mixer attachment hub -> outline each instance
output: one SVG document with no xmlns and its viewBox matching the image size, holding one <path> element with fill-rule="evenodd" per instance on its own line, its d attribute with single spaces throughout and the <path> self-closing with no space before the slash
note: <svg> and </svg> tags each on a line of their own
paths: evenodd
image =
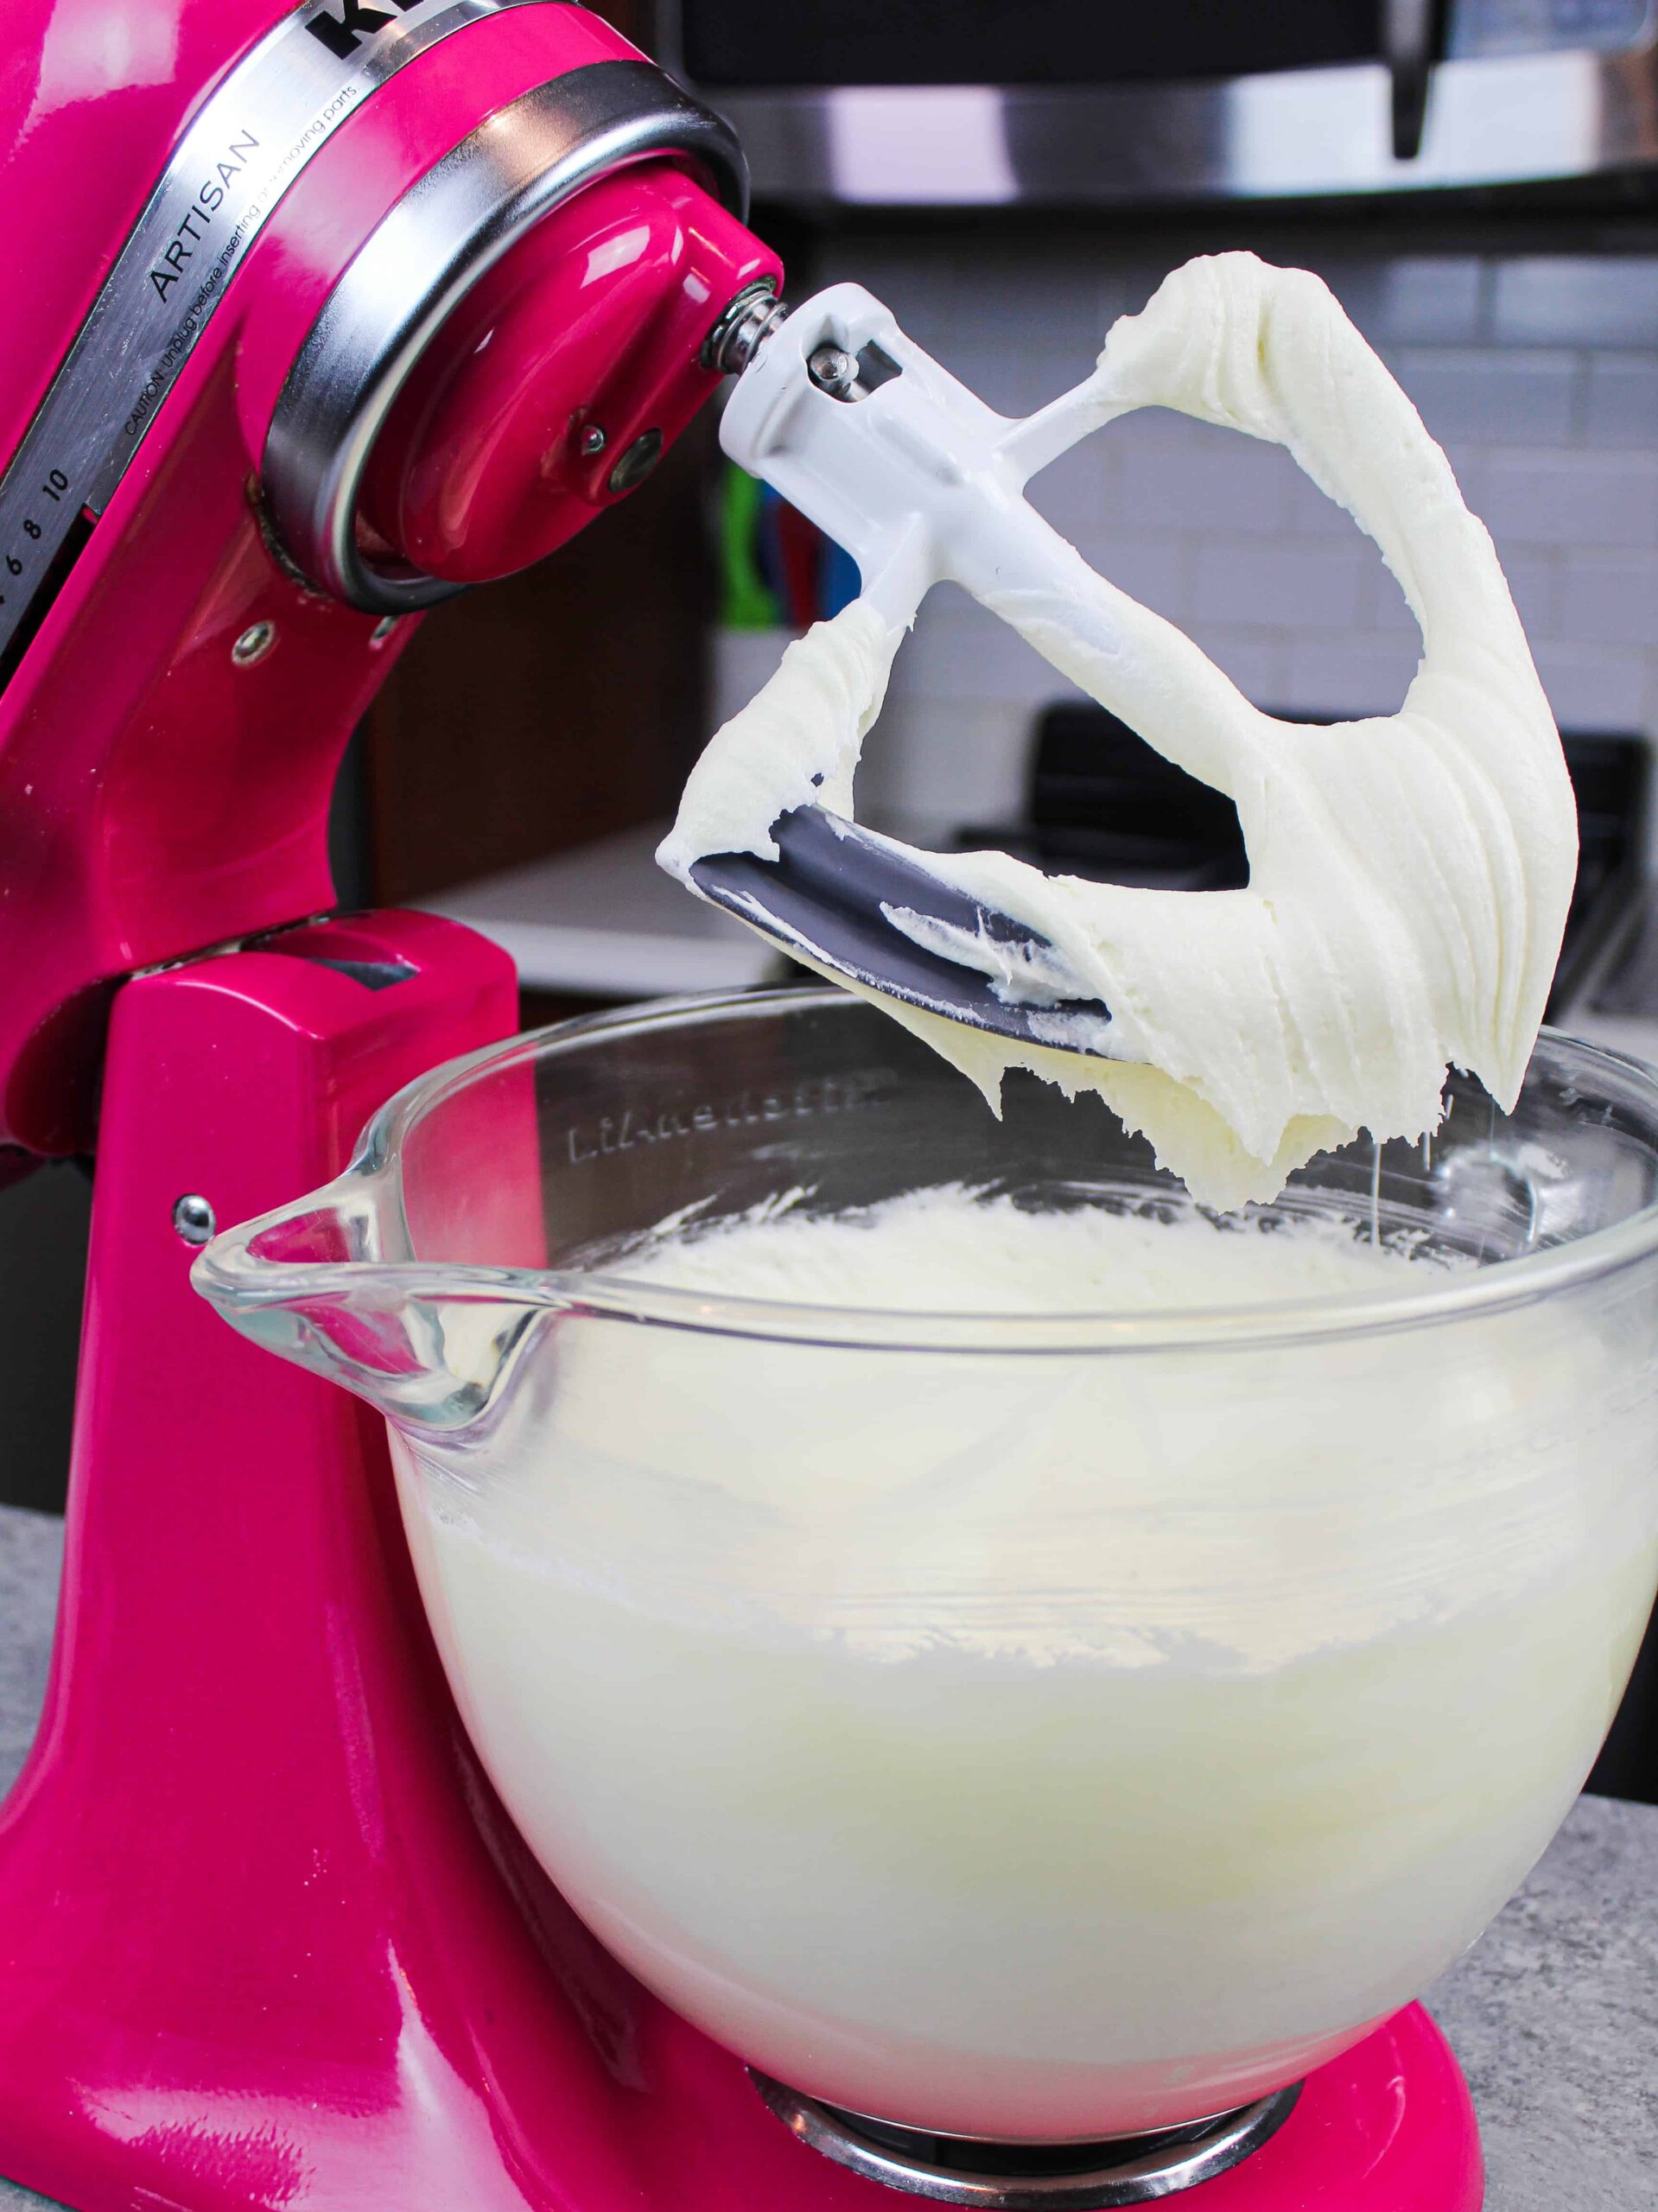
<svg viewBox="0 0 1658 2212">
<path fill-rule="evenodd" d="M 730 302 L 705 340 L 700 358 L 702 367 L 725 374 L 740 375 L 753 359 L 761 343 L 786 318 L 789 309 L 778 296 L 774 281 L 766 277 L 745 287 Z"/>
<path fill-rule="evenodd" d="M 1102 2212 L 1169 2197 L 1230 2170 L 1269 2139 L 1288 2117 L 1301 2093 L 1299 2082 L 1230 2112 L 1138 2135 L 1053 2145 L 1019 2144 L 932 2133 L 850 2113 L 816 2101 L 751 2069 L 751 2077 L 767 2107 L 802 2141 L 842 2165 L 899 2190 L 938 2202 L 984 2208 L 984 2212 Z"/>
</svg>

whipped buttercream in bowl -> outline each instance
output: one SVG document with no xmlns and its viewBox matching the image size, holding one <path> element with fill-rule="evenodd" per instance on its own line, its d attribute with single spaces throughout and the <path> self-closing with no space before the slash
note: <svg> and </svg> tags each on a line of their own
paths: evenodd
<svg viewBox="0 0 1658 2212">
<path fill-rule="evenodd" d="M 1210 2114 L 1284 2087 L 1419 1992 L 1474 1938 L 1543 1849 L 1586 1773 L 1620 1695 L 1658 1582 L 1658 1080 L 1615 1057 L 1545 1033 L 1511 1116 L 1460 1075 L 1433 1142 L 1324 1153 L 1246 1217 L 1201 1209 L 1102 1106 L 1014 1072 L 999 1119 L 937 1053 L 845 992 L 815 988 L 626 1011 L 521 1039 L 424 1078 L 383 1112 L 340 1184 L 209 1246 L 197 1280 L 251 1335 L 364 1393 L 388 1414 L 403 1520 L 433 1631 L 464 1722 L 508 1811 L 565 1897 L 644 1983 L 742 2057 L 799 2090 L 907 2126 L 1041 2141 L 1130 2133 Z"/>
</svg>

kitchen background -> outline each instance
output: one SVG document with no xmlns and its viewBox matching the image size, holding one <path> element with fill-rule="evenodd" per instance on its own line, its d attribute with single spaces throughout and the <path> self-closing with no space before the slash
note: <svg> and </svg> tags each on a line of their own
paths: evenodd
<svg viewBox="0 0 1658 2212">
<path fill-rule="evenodd" d="M 854 276 L 890 303 L 910 334 L 998 409 L 1025 413 L 1085 373 L 1112 319 L 1141 306 L 1163 274 L 1192 252 L 1242 245 L 1321 272 L 1409 392 L 1495 537 L 1562 729 L 1637 742 L 1598 794 L 1602 899 L 1577 952 L 1584 982 L 1566 1019 L 1639 1043 L 1642 954 L 1626 957 L 1658 854 L 1641 773 L 1658 725 L 1658 200 L 1648 173 L 1623 164 L 1593 180 L 1382 195 L 1135 200 L 1083 208 L 1050 188 L 1042 205 L 950 201 L 935 165 L 915 207 L 840 194 L 803 157 L 801 188 L 789 186 L 788 137 L 761 121 L 758 226 L 785 251 L 794 294 Z M 360 736 L 337 803 L 337 874 L 345 900 L 428 903 L 478 921 L 519 956 L 529 1022 L 632 996 L 765 980 L 769 955 L 653 874 L 649 851 L 701 741 L 768 672 L 805 605 L 775 569 L 753 590 L 760 522 L 733 499 L 709 424 L 689 435 L 642 493 L 545 569 L 448 607 L 426 624 Z M 1278 450 L 1159 410 L 1112 425 L 1034 482 L 1032 499 L 1105 575 L 1188 631 L 1259 705 L 1328 720 L 1396 708 L 1416 666 L 1416 631 L 1378 555 Z M 1036 734 L 1045 709 L 1077 694 L 1010 633 L 958 595 L 937 593 L 899 658 L 884 717 L 867 750 L 862 806 L 874 819 L 941 838 L 1028 817 Z M 12 1346 L 0 1499 L 55 1508 L 62 1499 L 89 1186 L 75 1166 L 41 1173 L 0 1197 L 0 1339 Z M 1628 90 L 1658 146 L 1658 31 L 1640 0 L 1532 0 L 1435 16 L 1442 42 L 1479 21 L 1540 24 L 1587 52 L 1617 35 Z M 1598 1782 L 1658 1801 L 1658 1656 L 1650 1647 Z M 683 57 L 687 25 L 636 4 L 606 8 L 642 44 Z M 1424 156 L 1445 163 L 1430 87 Z M 837 588 L 829 563 L 812 570 L 805 598 Z"/>
</svg>

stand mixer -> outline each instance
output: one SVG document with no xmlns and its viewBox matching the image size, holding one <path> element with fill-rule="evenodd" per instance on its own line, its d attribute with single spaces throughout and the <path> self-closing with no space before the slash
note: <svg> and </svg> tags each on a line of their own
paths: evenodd
<svg viewBox="0 0 1658 2212">
<path fill-rule="evenodd" d="M 30 1764 L 0 1815 L 0 2171 L 72 2206 L 507 2208 L 879 2208 L 883 2184 L 985 2207 L 1125 2205 L 1197 2186 L 1204 2212 L 1472 2212 L 1483 2192 L 1471 2107 L 1453 2058 L 1414 2006 L 1287 2092 L 1137 2140 L 1046 2148 L 916 2138 L 761 2083 L 613 1963 L 544 1878 L 485 1780 L 439 1672 L 397 1523 L 380 1423 L 365 1408 L 237 1340 L 189 1288 L 191 1257 L 212 1233 L 339 1173 L 360 1126 L 404 1082 L 516 1027 L 516 979 L 505 957 L 464 929 L 409 912 L 334 916 L 324 822 L 340 750 L 423 608 L 545 555 L 638 485 L 720 378 L 753 355 L 775 311 L 778 261 L 743 226 L 745 170 L 729 132 L 602 22 L 565 0 L 348 0 L 286 12 L 274 0 L 23 0 L 0 104 L 10 205 L 48 214 L 53 245 L 11 270 L 0 410 L 0 879 L 8 938 L 0 1003 L 0 1162 L 14 1176 L 47 1158 L 96 1153 L 98 1173 L 60 1621 L 45 1717 Z"/>
</svg>

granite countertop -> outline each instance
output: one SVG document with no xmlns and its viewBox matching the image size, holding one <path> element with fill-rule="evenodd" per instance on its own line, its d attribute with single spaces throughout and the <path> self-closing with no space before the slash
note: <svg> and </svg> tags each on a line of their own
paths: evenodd
<svg viewBox="0 0 1658 2212">
<path fill-rule="evenodd" d="M 1450 2037 L 1470 2082 L 1479 2113 L 1489 2174 L 1486 2212 L 1634 2212 L 1658 2203 L 1658 1808 L 1583 1797 L 1531 1878 L 1470 1954 L 1426 1993 L 1426 2002 Z M 8 1784 L 28 1748 L 44 1685 L 61 1546 L 60 1522 L 0 1507 L 0 1789 Z M 43 2207 L 48 2201 L 0 2180 L 0 2212 Z"/>
</svg>

